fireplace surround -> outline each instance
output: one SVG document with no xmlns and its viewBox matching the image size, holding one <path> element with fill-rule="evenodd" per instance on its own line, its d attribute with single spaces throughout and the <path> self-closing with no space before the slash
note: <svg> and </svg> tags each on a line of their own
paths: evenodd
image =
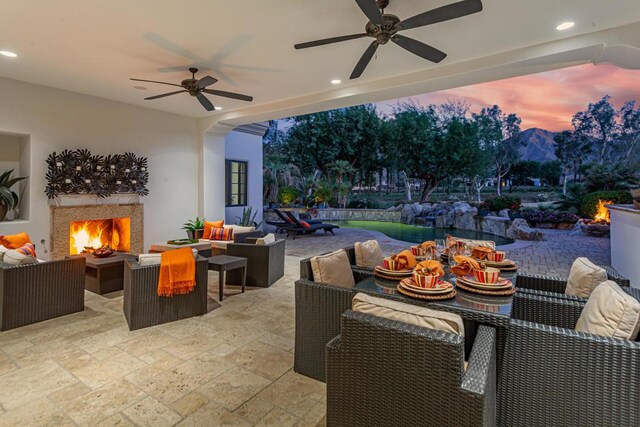
<svg viewBox="0 0 640 427">
<path fill-rule="evenodd" d="M 72 222 L 94 220 L 102 220 L 114 218 L 129 218 L 130 228 L 130 253 L 143 253 L 144 231 L 143 221 L 144 213 L 143 204 L 139 203 L 133 203 L 131 204 L 103 204 L 72 206 L 51 206 L 51 233 L 50 246 L 52 259 L 61 259 L 70 254 L 70 226 Z"/>
</svg>

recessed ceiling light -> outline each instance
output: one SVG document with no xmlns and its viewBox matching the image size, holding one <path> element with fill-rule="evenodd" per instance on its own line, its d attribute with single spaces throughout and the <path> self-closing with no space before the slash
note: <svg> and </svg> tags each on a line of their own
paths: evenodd
<svg viewBox="0 0 640 427">
<path fill-rule="evenodd" d="M 215 105 L 215 110 L 222 110 L 222 107 L 216 106 Z"/>
<path fill-rule="evenodd" d="M 341 83 L 342 83 L 342 81 L 338 79 L 333 79 L 335 80 L 331 80 L 331 82 L 332 84 L 337 85 Z"/>
<path fill-rule="evenodd" d="M 135 86 L 132 88 L 139 90 L 147 90 L 147 87 L 143 86 Z"/>
<path fill-rule="evenodd" d="M 18 56 L 16 53 L 9 51 L 4 50 L 0 50 L 0 55 L 2 55 L 6 57 L 14 58 Z"/>
<path fill-rule="evenodd" d="M 567 21 L 560 24 L 556 27 L 556 30 L 561 31 L 567 30 L 573 27 L 574 27 L 575 23 L 571 21 Z"/>
</svg>

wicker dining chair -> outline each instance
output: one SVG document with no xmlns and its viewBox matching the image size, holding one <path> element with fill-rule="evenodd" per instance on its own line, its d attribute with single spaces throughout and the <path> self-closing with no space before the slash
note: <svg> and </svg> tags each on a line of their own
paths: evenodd
<svg viewBox="0 0 640 427">
<path fill-rule="evenodd" d="M 640 342 L 594 335 L 575 331 L 575 325 L 585 304 L 581 301 L 520 293 L 515 297 L 505 349 L 504 359 L 498 394 L 498 418 L 500 426 L 524 425 L 534 427 L 541 426 L 640 426 Z M 630 288 L 622 288 L 638 300 L 640 291 Z"/>
<path fill-rule="evenodd" d="M 479 326 L 466 369 L 464 365 L 465 347 L 463 336 L 382 318 L 349 310 L 342 315 L 342 333 L 327 345 L 327 426 L 495 426 L 496 361 L 496 330 L 489 326 Z"/>
</svg>

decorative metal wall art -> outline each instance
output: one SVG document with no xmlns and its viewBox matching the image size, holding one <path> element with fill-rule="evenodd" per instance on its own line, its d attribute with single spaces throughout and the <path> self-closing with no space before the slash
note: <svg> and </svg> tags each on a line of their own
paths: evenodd
<svg viewBox="0 0 640 427">
<path fill-rule="evenodd" d="M 60 153 L 52 152 L 47 159 L 48 170 L 46 175 L 47 183 L 45 193 L 50 200 L 60 195 L 79 194 L 91 194 L 100 197 L 106 197 L 113 194 L 132 193 L 145 197 L 149 193 L 146 187 L 148 180 L 148 165 L 147 158 L 137 157 L 133 153 L 129 153 L 103 156 L 99 155 L 92 155 L 88 149 L 79 149 L 75 150 L 64 150 Z"/>
</svg>

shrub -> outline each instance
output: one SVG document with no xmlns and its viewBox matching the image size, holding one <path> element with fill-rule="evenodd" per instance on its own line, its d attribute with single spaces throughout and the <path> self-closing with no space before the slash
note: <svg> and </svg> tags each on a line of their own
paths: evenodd
<svg viewBox="0 0 640 427">
<path fill-rule="evenodd" d="M 522 217 L 530 224 L 550 223 L 554 224 L 565 223 L 575 223 L 579 220 L 578 216 L 570 212 L 558 211 L 532 210 L 522 210 Z"/>
<path fill-rule="evenodd" d="M 487 199 L 484 204 L 490 211 L 499 212 L 500 210 L 507 209 L 515 210 L 520 209 L 521 205 L 521 199 L 518 197 L 506 195 L 501 196 L 497 196 L 492 198 Z"/>
<path fill-rule="evenodd" d="M 279 194 L 278 195 L 280 203 L 284 205 L 289 205 L 293 203 L 298 197 L 299 193 L 297 189 L 291 186 L 285 186 L 279 190 Z"/>
<path fill-rule="evenodd" d="M 600 191 L 589 193 L 583 198 L 581 209 L 582 215 L 593 219 L 597 212 L 598 201 L 603 200 L 610 201 L 614 203 L 625 204 L 629 204 L 633 203 L 633 199 L 629 191 L 619 190 L 614 190 L 610 191 Z"/>
</svg>

